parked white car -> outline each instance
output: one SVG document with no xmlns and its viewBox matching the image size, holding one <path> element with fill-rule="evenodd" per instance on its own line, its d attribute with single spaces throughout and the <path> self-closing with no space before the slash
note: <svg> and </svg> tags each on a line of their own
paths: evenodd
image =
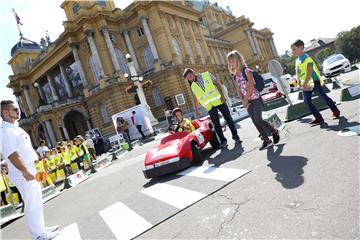
<svg viewBox="0 0 360 240">
<path fill-rule="evenodd" d="M 341 54 L 335 54 L 337 55 L 332 55 L 325 59 L 322 66 L 323 68 L 322 70 L 325 77 L 329 77 L 340 74 L 343 69 L 346 72 L 351 71 L 351 66 L 350 61 Z"/>
</svg>

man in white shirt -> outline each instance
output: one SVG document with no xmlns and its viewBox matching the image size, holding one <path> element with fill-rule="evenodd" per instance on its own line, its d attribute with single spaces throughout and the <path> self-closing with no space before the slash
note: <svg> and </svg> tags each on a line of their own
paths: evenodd
<svg viewBox="0 0 360 240">
<path fill-rule="evenodd" d="M 40 140 L 40 145 L 37 149 L 36 151 L 40 156 L 41 159 L 43 159 L 46 151 L 50 151 L 48 147 L 46 145 L 45 147 L 45 142 L 44 140 Z"/>
<path fill-rule="evenodd" d="M 4 119 L 1 125 L 0 138 L 0 142 L 3 156 L 7 163 L 9 172 L 7 173 L 10 180 L 18 189 L 23 198 L 25 204 L 25 208 L 24 212 L 27 226 L 32 236 L 32 239 L 43 240 L 51 239 L 58 235 L 58 226 L 49 227 L 45 227 L 44 222 L 42 198 L 42 194 L 40 184 L 35 179 L 36 170 L 34 162 L 39 157 L 32 147 L 30 136 L 21 128 L 15 125 L 15 121 L 19 119 L 19 107 L 18 109 L 12 100 L 1 101 L 1 117 Z"/>
<path fill-rule="evenodd" d="M 141 135 L 144 140 L 145 138 L 145 136 L 143 132 L 142 131 L 143 120 L 141 116 L 142 115 L 137 115 L 135 111 L 132 111 L 132 113 L 134 120 L 134 124 L 136 127 L 138 131 Z"/>
</svg>

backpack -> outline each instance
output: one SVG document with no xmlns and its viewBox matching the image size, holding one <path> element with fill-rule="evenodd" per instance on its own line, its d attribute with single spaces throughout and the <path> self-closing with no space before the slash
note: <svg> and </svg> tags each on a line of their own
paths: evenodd
<svg viewBox="0 0 360 240">
<path fill-rule="evenodd" d="M 260 93 L 264 88 L 264 81 L 263 77 L 256 72 L 257 71 L 252 71 L 253 76 L 255 81 L 255 87 Z M 247 76 L 245 72 L 246 67 L 242 70 L 242 74 L 244 78 L 245 78 L 247 82 L 248 81 Z"/>
</svg>

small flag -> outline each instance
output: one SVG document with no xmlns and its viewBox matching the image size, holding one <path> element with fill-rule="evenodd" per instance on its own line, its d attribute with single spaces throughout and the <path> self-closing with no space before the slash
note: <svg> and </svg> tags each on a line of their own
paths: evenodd
<svg viewBox="0 0 360 240">
<path fill-rule="evenodd" d="M 18 15 L 17 14 L 14 9 L 12 9 L 17 23 L 18 25 L 20 25 L 18 24 L 23 25 L 20 21 L 20 19 Z"/>
</svg>

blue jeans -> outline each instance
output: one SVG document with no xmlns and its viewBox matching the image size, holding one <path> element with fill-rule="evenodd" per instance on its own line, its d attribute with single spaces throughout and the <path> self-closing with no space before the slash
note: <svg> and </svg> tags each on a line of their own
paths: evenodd
<svg viewBox="0 0 360 240">
<path fill-rule="evenodd" d="M 212 121 L 215 126 L 215 130 L 220 139 L 221 143 L 223 143 L 227 141 L 223 133 L 220 123 L 218 112 L 218 110 L 220 111 L 228 125 L 230 129 L 232 134 L 232 138 L 237 141 L 239 138 L 238 133 L 237 135 L 237 130 L 234 123 L 229 110 L 228 106 L 224 103 L 222 104 L 214 107 L 208 112 Z"/>
<path fill-rule="evenodd" d="M 339 110 L 336 106 L 333 100 L 329 97 L 328 97 L 326 93 L 321 86 L 319 81 L 314 81 L 314 86 L 313 90 L 307 91 L 303 91 L 304 101 L 304 103 L 308 108 L 317 120 L 318 119 L 322 119 L 322 116 L 315 106 L 312 102 L 312 92 L 314 91 L 330 108 L 333 113 L 339 112 Z"/>
</svg>

